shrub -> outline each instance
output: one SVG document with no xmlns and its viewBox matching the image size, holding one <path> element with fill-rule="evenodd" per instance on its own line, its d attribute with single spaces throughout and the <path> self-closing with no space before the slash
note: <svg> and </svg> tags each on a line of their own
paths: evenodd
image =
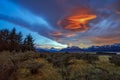
<svg viewBox="0 0 120 80">
<path fill-rule="evenodd" d="M 10 57 L 10 56 L 9 52 L 2 52 L 0 55 L 0 80 L 9 80 L 10 76 L 11 76 L 11 74 L 15 72 L 17 68 L 16 67 L 12 62 L 9 57 Z"/>
<path fill-rule="evenodd" d="M 116 64 L 114 65 L 120 66 L 120 55 L 116 55 L 112 56 L 110 59 L 109 57 L 110 62 Z"/>
</svg>

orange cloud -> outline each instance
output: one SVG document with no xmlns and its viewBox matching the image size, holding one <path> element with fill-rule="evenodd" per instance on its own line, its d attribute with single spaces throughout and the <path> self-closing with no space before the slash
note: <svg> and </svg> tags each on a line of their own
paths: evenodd
<svg viewBox="0 0 120 80">
<path fill-rule="evenodd" d="M 60 32 L 54 32 L 50 35 L 55 36 L 61 36 L 64 35 Z"/>
<path fill-rule="evenodd" d="M 62 37 L 64 37 L 63 33 L 61 32 L 54 32 L 49 35 L 52 36 L 58 43 L 60 41 Z"/>
<path fill-rule="evenodd" d="M 120 14 L 120 11 L 116 11 L 116 14 Z"/>
<path fill-rule="evenodd" d="M 89 10 L 85 8 L 86 9 L 80 9 L 75 11 L 75 12 L 61 20 L 58 21 L 58 25 L 62 27 L 67 30 L 74 31 L 81 31 L 79 32 L 85 31 L 90 27 L 88 25 L 89 21 L 90 21 L 96 18 L 96 15 L 91 13 L 90 10 Z"/>
<path fill-rule="evenodd" d="M 66 33 L 58 32 L 54 32 L 50 34 L 52 37 L 59 38 L 66 38 L 71 37 L 77 35 L 74 33 Z"/>
<path fill-rule="evenodd" d="M 70 47 L 74 45 L 71 43 L 66 44 L 69 46 L 67 47 Z"/>
<path fill-rule="evenodd" d="M 69 37 L 67 38 L 75 36 L 77 34 L 71 33 L 67 34 L 66 33 L 66 37 Z"/>
<path fill-rule="evenodd" d="M 117 37 L 114 38 L 108 37 L 101 38 L 97 37 L 96 38 L 92 38 L 91 40 L 93 43 L 94 44 L 99 46 L 104 45 L 110 45 L 116 43 L 120 43 L 120 38 L 119 37 L 115 38 Z"/>
</svg>

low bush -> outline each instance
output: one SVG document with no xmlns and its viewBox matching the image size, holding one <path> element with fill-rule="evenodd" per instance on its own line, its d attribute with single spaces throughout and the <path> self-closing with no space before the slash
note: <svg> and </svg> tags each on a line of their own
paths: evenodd
<svg viewBox="0 0 120 80">
<path fill-rule="evenodd" d="M 114 65 L 120 66 L 120 55 L 115 55 L 109 58 L 110 62 L 116 64 Z"/>
</svg>

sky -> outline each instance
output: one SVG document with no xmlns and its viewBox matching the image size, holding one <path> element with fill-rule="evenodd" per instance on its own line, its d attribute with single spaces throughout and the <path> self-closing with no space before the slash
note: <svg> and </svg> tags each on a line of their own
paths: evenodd
<svg viewBox="0 0 120 80">
<path fill-rule="evenodd" d="M 6 28 L 10 30 L 15 27 L 19 33 L 20 30 L 22 32 L 24 36 L 30 33 L 31 34 L 35 40 L 35 45 L 36 47 L 47 48 L 52 48 L 50 47 L 59 48 L 64 48 L 68 46 L 77 46 L 83 48 L 88 47 L 94 45 L 99 46 L 104 45 L 108 45 L 116 43 L 120 43 L 120 36 L 119 38 L 120 32 L 120 4 L 120 0 L 0 0 L 0 29 L 4 29 Z"/>
</svg>

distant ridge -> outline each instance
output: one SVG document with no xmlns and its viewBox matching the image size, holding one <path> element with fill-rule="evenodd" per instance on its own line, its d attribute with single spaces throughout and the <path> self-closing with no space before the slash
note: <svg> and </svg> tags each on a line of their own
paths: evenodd
<svg viewBox="0 0 120 80">
<path fill-rule="evenodd" d="M 61 50 L 59 51 L 64 52 L 81 52 L 85 50 L 78 47 L 74 46 L 71 47 L 68 47 Z"/>
<path fill-rule="evenodd" d="M 64 48 L 60 50 L 53 48 L 49 49 L 37 48 L 36 49 L 37 51 L 42 52 L 120 52 L 120 43 L 116 43 L 116 44 L 109 45 L 99 46 L 93 46 L 86 48 L 80 48 L 76 46 L 72 46 L 70 47 Z"/>
<path fill-rule="evenodd" d="M 83 49 L 88 52 L 120 52 L 120 43 L 116 43 L 116 44 L 109 45 L 99 46 L 92 46 L 88 48 Z"/>
</svg>

